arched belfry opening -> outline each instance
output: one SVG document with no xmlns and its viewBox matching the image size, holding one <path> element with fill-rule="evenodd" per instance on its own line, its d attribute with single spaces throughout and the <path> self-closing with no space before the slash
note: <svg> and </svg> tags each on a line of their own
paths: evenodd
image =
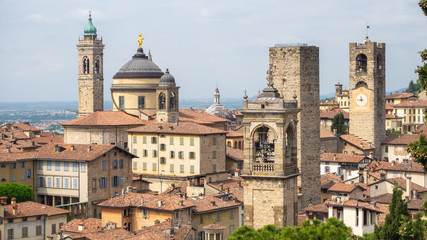
<svg viewBox="0 0 427 240">
<path fill-rule="evenodd" d="M 274 163 L 276 158 L 275 149 L 276 135 L 274 131 L 270 128 L 266 126 L 263 125 L 255 130 L 253 134 L 253 139 L 255 151 L 254 158 L 254 162 L 259 163 Z"/>
<path fill-rule="evenodd" d="M 89 63 L 89 58 L 86 56 L 84 56 L 83 59 L 83 70 L 84 74 L 88 74 L 90 73 L 89 68 L 90 64 Z"/>
<path fill-rule="evenodd" d="M 285 157 L 289 158 L 293 157 L 292 156 L 293 147 L 296 146 L 296 140 L 295 133 L 292 127 L 290 126 L 289 126 L 286 131 L 285 156 Z"/>
<path fill-rule="evenodd" d="M 379 55 L 378 53 L 376 62 L 377 66 L 377 70 L 382 70 L 384 67 L 384 60 L 382 55 L 380 53 Z"/>
<path fill-rule="evenodd" d="M 357 55 L 356 60 L 356 72 L 361 73 L 366 73 L 367 71 L 367 56 L 365 54 L 361 53 L 362 54 Z"/>
<path fill-rule="evenodd" d="M 368 90 L 368 86 L 366 82 L 364 81 L 361 81 L 357 82 L 357 83 L 355 87 L 355 89 L 362 87 L 367 88 Z"/>
<path fill-rule="evenodd" d="M 94 72 L 95 74 L 99 74 L 100 72 L 100 58 L 98 55 L 95 59 L 94 64 Z"/>
<path fill-rule="evenodd" d="M 165 93 L 161 92 L 159 95 L 158 99 L 159 101 L 159 110 L 164 109 L 165 109 L 166 105 L 166 100 Z"/>
<path fill-rule="evenodd" d="M 176 110 L 176 94 L 174 92 L 170 92 L 169 96 L 169 100 L 170 110 Z"/>
</svg>

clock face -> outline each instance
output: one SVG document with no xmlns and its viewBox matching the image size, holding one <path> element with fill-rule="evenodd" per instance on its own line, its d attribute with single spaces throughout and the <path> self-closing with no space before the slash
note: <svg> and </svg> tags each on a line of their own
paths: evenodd
<svg viewBox="0 0 427 240">
<path fill-rule="evenodd" d="M 356 103 L 360 106 L 365 106 L 368 100 L 366 95 L 364 94 L 358 94 L 356 98 Z"/>
</svg>

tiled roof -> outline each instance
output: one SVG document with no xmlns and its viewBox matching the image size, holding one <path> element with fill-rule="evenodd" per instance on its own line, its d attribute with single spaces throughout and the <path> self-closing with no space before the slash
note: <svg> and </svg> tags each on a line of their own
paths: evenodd
<svg viewBox="0 0 427 240">
<path fill-rule="evenodd" d="M 172 211 L 194 207 L 194 203 L 193 205 L 192 202 L 171 194 L 167 195 L 157 195 L 141 193 L 135 193 L 129 192 L 123 195 L 119 195 L 102 202 L 97 205 L 103 207 L 120 208 L 133 207 L 146 208 L 167 211 Z"/>
<path fill-rule="evenodd" d="M 204 230 L 224 230 L 228 228 L 222 225 L 216 224 L 210 224 L 203 227 Z"/>
<path fill-rule="evenodd" d="M 379 203 L 387 204 L 391 204 L 392 200 L 392 194 L 390 193 L 386 193 L 384 194 L 383 194 L 373 197 L 366 198 L 365 200 L 370 202 L 375 201 Z"/>
<path fill-rule="evenodd" d="M 427 124 L 426 126 L 425 124 L 417 128 L 414 132 L 415 133 L 419 134 L 424 133 L 422 134 L 427 134 Z"/>
<path fill-rule="evenodd" d="M 335 138 L 336 136 L 331 132 L 321 127 L 320 130 L 320 138 Z"/>
<path fill-rule="evenodd" d="M 385 96 L 387 97 L 384 98 L 389 99 L 404 99 L 412 97 L 416 97 L 417 96 L 411 93 L 405 92 L 396 92 L 398 93 L 393 93 Z"/>
<path fill-rule="evenodd" d="M 386 179 L 386 181 L 392 184 L 397 183 L 401 189 L 406 190 L 406 182 L 407 180 L 403 178 L 399 177 L 395 178 Z M 411 188 L 412 190 L 416 190 L 421 193 L 423 192 L 427 192 L 427 188 L 425 188 L 417 184 L 412 181 L 411 182 Z M 372 185 L 371 183 L 370 185 Z"/>
<path fill-rule="evenodd" d="M 324 204 L 326 203 L 320 203 L 322 204 L 312 205 L 314 204 L 309 204 L 308 207 L 302 209 L 302 211 L 309 212 L 319 212 L 328 213 L 328 207 Z"/>
<path fill-rule="evenodd" d="M 323 119 L 333 119 L 336 114 L 342 113 L 345 120 L 349 120 L 349 113 L 345 111 L 342 109 L 336 108 L 338 109 L 328 110 L 320 110 L 320 118 Z"/>
<path fill-rule="evenodd" d="M 367 209 L 381 213 L 382 211 L 379 207 L 375 206 L 374 205 L 369 203 L 363 202 L 356 200 L 351 200 L 339 202 L 334 201 L 330 200 L 328 200 L 325 202 L 326 206 L 335 206 L 357 208 Z"/>
<path fill-rule="evenodd" d="M 55 143 L 64 143 L 64 137 L 63 135 L 61 136 L 53 136 L 39 137 L 30 139 L 36 143 L 40 144 Z"/>
<path fill-rule="evenodd" d="M 407 101 L 397 104 L 394 105 L 394 108 L 407 107 L 427 107 L 427 100 L 416 100 L 412 101 Z"/>
<path fill-rule="evenodd" d="M 408 209 L 411 210 L 421 210 L 423 209 L 423 205 L 426 200 L 424 199 L 410 199 L 408 203 Z"/>
<path fill-rule="evenodd" d="M 16 127 L 23 131 L 41 131 L 41 130 L 32 126 L 28 123 L 15 123 L 11 125 L 14 127 Z"/>
<path fill-rule="evenodd" d="M 323 162 L 331 162 L 350 163 L 358 163 L 367 157 L 363 155 L 344 154 L 340 153 L 321 153 L 320 156 L 320 161 Z"/>
<path fill-rule="evenodd" d="M 128 114 L 121 111 L 99 111 L 91 114 L 68 121 L 62 124 L 62 126 L 119 126 L 138 125 L 142 125 L 146 122 L 138 118 Z"/>
<path fill-rule="evenodd" d="M 207 124 L 224 123 L 228 122 L 228 120 L 223 118 L 218 117 L 209 113 L 190 109 L 180 109 L 179 112 L 179 121 L 182 122 L 193 122 L 201 124 Z"/>
<path fill-rule="evenodd" d="M 229 179 L 228 180 L 215 182 L 208 183 L 208 185 L 209 185 L 216 189 L 220 191 L 221 189 L 221 183 L 223 188 L 223 192 L 227 192 L 229 189 L 229 193 L 238 200 L 238 201 L 243 202 L 244 195 L 243 188 L 243 179 L 240 177 L 233 177 Z"/>
<path fill-rule="evenodd" d="M 170 234 L 170 230 L 172 229 L 172 222 L 170 218 L 165 221 L 148 227 L 146 227 L 136 233 L 137 236 L 131 238 L 128 240 L 149 240 L 172 239 L 177 240 L 186 239 L 192 229 L 192 225 L 180 225 L 179 227 L 175 226 L 173 228 L 173 234 Z"/>
<path fill-rule="evenodd" d="M 411 161 L 407 163 L 401 163 L 391 164 L 390 166 L 382 168 L 389 171 L 393 171 L 412 172 L 424 172 L 424 169 L 422 164 L 415 162 L 411 162 Z"/>
<path fill-rule="evenodd" d="M 392 133 L 388 135 L 383 142 L 383 145 L 406 145 L 419 139 L 419 134 L 396 134 Z"/>
<path fill-rule="evenodd" d="M 87 144 L 46 144 L 38 149 L 38 159 L 45 159 L 49 160 L 50 159 L 67 160 L 90 161 L 95 159 L 106 153 L 114 148 L 120 149 L 122 151 L 128 152 L 114 145 L 109 145 Z M 61 151 L 57 152 L 55 150 L 55 145 L 59 147 Z"/>
<path fill-rule="evenodd" d="M 241 132 L 235 131 L 227 131 L 226 136 L 228 138 L 243 138 L 243 134 Z"/>
<path fill-rule="evenodd" d="M 322 102 L 320 102 L 320 106 L 333 106 L 338 105 L 338 102 L 334 100 L 327 100 L 329 99 L 326 100 Z"/>
<path fill-rule="evenodd" d="M 77 239 L 98 240 L 114 240 L 129 239 L 135 236 L 134 234 L 126 230 L 121 228 L 116 228 L 118 229 L 105 230 L 97 232 L 93 232 L 81 234 L 71 235 L 70 237 L 73 239 Z"/>
<path fill-rule="evenodd" d="M 227 157 L 229 157 L 237 161 L 243 161 L 243 151 L 240 149 L 230 147 L 226 146 L 226 153 Z"/>
<path fill-rule="evenodd" d="M 375 147 L 363 140 L 358 138 L 355 136 L 351 134 L 346 134 L 344 135 L 340 135 L 340 138 L 346 142 L 347 142 L 353 145 L 357 148 L 364 150 L 370 150 L 375 149 Z"/>
<path fill-rule="evenodd" d="M 177 124 L 171 123 L 154 123 L 130 129 L 128 132 L 135 133 L 154 133 L 175 134 L 201 135 L 212 134 L 225 134 L 225 131 L 199 124 L 195 123 L 187 122 L 181 122 Z"/>
<path fill-rule="evenodd" d="M 326 173 L 322 175 L 321 176 L 321 188 L 324 189 L 328 189 L 336 183 L 341 183 L 343 182 L 341 178 L 338 176 L 331 173 Z"/>
<path fill-rule="evenodd" d="M 9 131 L 3 131 L 2 134 L 6 137 L 10 139 L 29 139 L 29 136 L 22 131 L 20 130 L 11 130 Z"/>
<path fill-rule="evenodd" d="M 217 211 L 221 209 L 234 208 L 242 205 L 242 203 L 234 201 L 234 200 L 225 195 L 219 194 L 215 195 L 205 195 L 197 197 L 191 197 L 187 198 L 187 201 L 191 202 L 195 207 L 194 211 L 197 213 L 202 213 L 206 212 Z M 230 198 L 227 200 L 225 199 Z"/>
<path fill-rule="evenodd" d="M 394 164 L 395 163 L 383 161 L 371 161 L 365 168 L 366 170 L 370 170 L 371 172 L 386 169 Z"/>
<path fill-rule="evenodd" d="M 402 119 L 404 118 L 393 114 L 386 114 L 386 119 Z"/>
<path fill-rule="evenodd" d="M 357 187 L 361 187 L 355 184 L 354 184 L 337 183 L 328 189 L 328 191 L 339 192 L 345 192 L 350 193 L 354 191 Z"/>
<path fill-rule="evenodd" d="M 60 230 L 63 231 L 67 232 L 82 233 L 97 232 L 101 230 L 102 230 L 102 221 L 101 219 L 93 218 L 90 218 L 86 219 L 74 219 L 71 221 L 63 225 Z M 79 230 L 79 226 L 81 226 L 83 230 Z"/>
<path fill-rule="evenodd" d="M 8 219 L 35 216 L 43 216 L 41 215 L 51 216 L 65 214 L 71 213 L 69 212 L 71 211 L 60 208 L 58 208 L 38 203 L 29 201 L 26 202 L 25 202 L 14 204 L 4 205 L 4 218 Z M 17 206 L 17 213 L 15 216 L 13 213 L 13 206 Z"/>
<path fill-rule="evenodd" d="M 386 103 L 386 110 L 390 110 L 394 109 L 394 103 Z"/>
<path fill-rule="evenodd" d="M 16 153 L 0 153 L 0 163 L 5 162 L 15 162 L 21 160 L 28 160 L 35 159 L 36 157 L 36 152 L 20 152 Z"/>
</svg>

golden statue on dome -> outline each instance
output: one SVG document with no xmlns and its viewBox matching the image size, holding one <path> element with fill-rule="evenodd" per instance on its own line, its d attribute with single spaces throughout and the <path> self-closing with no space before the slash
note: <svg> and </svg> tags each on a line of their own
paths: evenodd
<svg viewBox="0 0 427 240">
<path fill-rule="evenodd" d="M 143 38 L 141 33 L 139 33 L 138 44 L 138 48 L 142 48 L 142 41 L 145 39 Z"/>
</svg>

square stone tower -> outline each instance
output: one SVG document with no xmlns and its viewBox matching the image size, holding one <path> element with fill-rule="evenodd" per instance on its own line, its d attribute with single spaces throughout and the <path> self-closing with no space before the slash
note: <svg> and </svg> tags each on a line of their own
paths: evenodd
<svg viewBox="0 0 427 240">
<path fill-rule="evenodd" d="M 381 160 L 381 144 L 385 138 L 385 51 L 386 47 L 384 43 L 371 42 L 367 36 L 363 43 L 349 43 L 349 78 L 350 112 L 350 124 L 349 133 L 354 135 L 366 141 L 375 147 L 375 157 Z"/>
<path fill-rule="evenodd" d="M 298 202 L 297 195 L 297 178 L 298 174 L 297 161 L 297 115 L 299 111 L 296 100 L 284 100 L 273 86 L 272 79 L 269 79 L 269 85 L 257 99 L 248 102 L 246 94 L 241 111 L 243 115 L 244 159 L 244 166 L 242 172 L 242 176 L 244 180 L 244 224 L 256 228 L 260 228 L 268 224 L 273 224 L 279 227 L 297 225 Z"/>
<path fill-rule="evenodd" d="M 297 136 L 297 145 L 298 167 L 301 173 L 298 179 L 298 184 L 301 188 L 303 196 L 302 197 L 301 208 L 305 207 L 309 204 L 316 204 L 320 203 L 320 123 L 319 96 L 319 48 L 315 46 L 308 46 L 304 44 L 283 45 L 278 44 L 270 49 L 269 59 L 273 80 L 274 86 L 285 99 L 290 99 L 295 98 L 301 111 L 298 115 Z"/>
<path fill-rule="evenodd" d="M 89 15 L 89 21 L 84 30 L 84 38 L 80 40 L 77 45 L 78 53 L 78 77 L 79 99 L 79 103 L 78 116 L 84 116 L 97 111 L 103 111 L 103 68 L 103 52 L 104 46 L 101 39 L 97 39 L 96 29 L 93 25 L 91 15 Z"/>
</svg>

